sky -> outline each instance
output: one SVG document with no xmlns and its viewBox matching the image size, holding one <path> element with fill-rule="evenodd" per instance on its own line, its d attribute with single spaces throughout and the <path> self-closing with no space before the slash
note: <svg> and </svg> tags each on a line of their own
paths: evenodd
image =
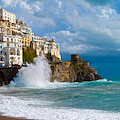
<svg viewBox="0 0 120 120">
<path fill-rule="evenodd" d="M 17 18 L 18 18 L 28 24 L 32 29 L 32 31 L 36 34 L 34 35 L 39 35 L 51 40 L 53 37 L 58 44 L 59 44 L 61 53 L 64 58 L 69 54 L 79 54 L 82 56 L 120 56 L 120 0 L 0 0 L 0 9 L 2 8 L 7 10 L 16 14 Z"/>
</svg>

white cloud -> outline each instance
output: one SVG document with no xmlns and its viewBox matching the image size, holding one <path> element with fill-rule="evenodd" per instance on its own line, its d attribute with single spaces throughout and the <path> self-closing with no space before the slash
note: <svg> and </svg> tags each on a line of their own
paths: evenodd
<svg viewBox="0 0 120 120">
<path fill-rule="evenodd" d="M 36 12 L 38 12 L 42 9 L 37 5 L 36 4 L 32 5 L 34 6 Z"/>
<path fill-rule="evenodd" d="M 28 10 L 33 10 L 31 9 L 31 5 L 30 5 L 25 1 L 21 0 L 23 1 L 19 1 L 20 5 L 20 7 L 25 9 Z"/>
<path fill-rule="evenodd" d="M 60 9 L 62 6 L 62 1 L 59 1 L 57 0 L 58 6 Z"/>
<path fill-rule="evenodd" d="M 119 29 L 120 23 L 120 16 L 116 11 L 116 10 L 112 8 L 108 5 L 100 6 L 100 5 L 96 7 L 96 6 L 90 4 L 84 0 L 45 0 L 47 1 L 39 0 L 34 0 L 36 1 L 28 0 L 1 0 L 2 2 L 1 6 L 5 6 L 10 7 L 15 9 L 15 14 L 22 20 L 23 20 L 35 28 L 36 26 L 38 33 L 36 33 L 41 35 L 41 31 L 45 31 L 43 34 L 47 36 L 49 38 L 55 37 L 56 41 L 61 45 L 62 50 L 67 51 L 65 52 L 71 51 L 72 45 L 74 49 L 74 51 L 76 51 L 86 52 L 97 50 L 111 50 L 115 49 L 115 50 L 119 49 L 120 43 L 120 27 Z M 46 31 L 48 32 L 46 35 Z"/>
<path fill-rule="evenodd" d="M 120 49 L 117 49 L 117 51 L 120 51 Z"/>
<path fill-rule="evenodd" d="M 45 25 L 48 25 L 55 26 L 55 23 L 53 19 L 49 18 L 45 17 L 47 18 L 41 18 L 37 17 L 39 18 L 34 17 L 35 19 L 36 20 L 41 23 Z"/>
<path fill-rule="evenodd" d="M 43 26 L 47 26 L 47 25 L 51 26 L 55 26 L 55 22 L 54 22 L 53 18 L 46 14 L 44 14 L 44 17 L 40 15 L 40 13 L 39 12 L 47 8 L 44 5 L 45 3 L 41 1 L 35 1 L 19 0 L 2 0 L 3 6 L 3 7 L 7 6 L 8 7 L 12 7 L 13 9 L 13 4 L 15 9 L 16 9 L 15 12 L 16 16 L 17 14 L 17 18 L 19 18 L 23 21 L 29 24 L 29 25 L 33 23 L 34 24 L 38 24 L 38 26 L 42 28 Z M 49 12 L 48 10 L 47 12 Z M 37 12 L 37 16 L 36 14 Z"/>
<path fill-rule="evenodd" d="M 44 2 L 36 1 L 32 4 L 33 10 L 37 12 L 42 11 L 43 3 Z"/>
<path fill-rule="evenodd" d="M 92 51 L 96 51 L 97 49 L 97 51 L 101 49 L 103 48 L 101 48 L 96 46 L 92 46 L 83 44 L 71 45 L 73 44 L 63 43 L 61 47 L 62 49 L 61 50 L 62 52 L 66 52 L 71 54 L 72 53 L 73 54 L 78 53 L 79 54 L 90 53 Z"/>
<path fill-rule="evenodd" d="M 11 7 L 16 7 L 16 6 L 19 2 L 19 0 L 1 0 L 2 6 L 3 7 L 8 7 L 13 6 Z"/>
<path fill-rule="evenodd" d="M 119 28 L 120 22 L 120 18 L 119 14 L 116 13 L 116 11 L 108 6 L 100 7 L 102 6 L 97 7 L 91 6 L 87 3 L 83 1 L 81 3 L 80 1 L 77 7 L 76 2 L 68 2 L 69 5 L 66 5 L 65 13 L 63 13 L 64 20 L 65 20 L 68 26 L 67 29 L 69 30 L 61 30 L 59 31 L 46 34 L 46 36 L 53 37 L 60 43 L 62 50 L 63 51 L 74 53 L 79 51 L 81 53 L 89 53 L 89 51 L 93 52 L 93 53 L 97 51 L 98 53 L 102 51 L 107 51 L 116 50 L 116 47 L 119 47 L 120 43 L 120 34 Z M 84 6 L 87 4 L 88 7 Z M 74 31 L 75 32 L 70 32 L 70 31 Z"/>
<path fill-rule="evenodd" d="M 3 3 L 7 5 L 9 5 L 15 0 L 2 0 Z"/>
<path fill-rule="evenodd" d="M 46 36 L 43 36 L 48 39 L 55 38 L 56 42 L 60 43 L 60 47 L 62 52 L 73 53 L 86 53 L 88 52 L 103 49 L 98 46 L 93 46 L 86 43 L 84 42 L 86 41 L 85 37 L 81 36 L 80 33 L 71 33 L 71 32 L 67 30 L 68 31 L 62 30 L 60 31 L 55 32 L 48 34 L 47 32 Z"/>
</svg>

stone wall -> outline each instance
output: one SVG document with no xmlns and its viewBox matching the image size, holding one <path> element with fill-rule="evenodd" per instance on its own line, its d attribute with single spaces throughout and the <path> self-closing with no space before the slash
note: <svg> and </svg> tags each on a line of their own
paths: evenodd
<svg viewBox="0 0 120 120">
<path fill-rule="evenodd" d="M 4 68 L 0 68 L 0 86 L 4 85 L 8 85 L 9 84 L 12 79 L 13 81 L 13 79 L 16 75 L 17 74 L 19 69 L 21 68 L 19 67 L 2 67 Z"/>
</svg>

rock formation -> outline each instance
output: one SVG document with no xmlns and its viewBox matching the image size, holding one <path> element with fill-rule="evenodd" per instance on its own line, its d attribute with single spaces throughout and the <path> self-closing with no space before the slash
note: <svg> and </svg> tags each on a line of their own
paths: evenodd
<svg viewBox="0 0 120 120">
<path fill-rule="evenodd" d="M 102 77 L 98 75 L 97 71 L 89 65 L 89 62 L 85 62 L 84 63 L 83 58 L 79 58 L 79 56 L 80 55 L 76 54 L 71 55 L 71 61 L 62 61 L 55 57 L 56 56 L 52 56 L 49 54 L 47 55 L 46 56 L 46 57 L 50 65 L 52 73 L 51 74 L 51 82 L 55 82 L 53 81 L 56 80 L 60 82 L 77 82 L 90 81 L 94 81 L 100 79 L 102 79 Z"/>
</svg>

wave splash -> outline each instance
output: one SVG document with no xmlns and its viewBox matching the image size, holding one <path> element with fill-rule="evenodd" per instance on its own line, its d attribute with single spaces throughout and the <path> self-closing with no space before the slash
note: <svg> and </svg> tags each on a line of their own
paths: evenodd
<svg viewBox="0 0 120 120">
<path fill-rule="evenodd" d="M 45 57 L 42 53 L 42 55 L 37 57 L 38 58 L 33 59 L 35 60 L 35 63 L 27 64 L 28 67 L 24 67 L 19 70 L 19 73 L 18 73 L 16 78 L 13 79 L 15 80 L 10 83 L 10 86 L 25 87 L 44 87 L 45 85 L 50 83 L 50 76 L 51 72 L 50 67 L 48 63 L 45 59 Z"/>
</svg>

